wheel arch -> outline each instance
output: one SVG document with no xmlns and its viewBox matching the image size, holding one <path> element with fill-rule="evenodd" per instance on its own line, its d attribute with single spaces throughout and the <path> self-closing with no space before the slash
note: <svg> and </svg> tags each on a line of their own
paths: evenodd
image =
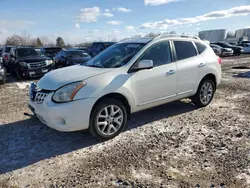
<svg viewBox="0 0 250 188">
<path fill-rule="evenodd" d="M 208 79 L 214 82 L 215 88 L 216 91 L 217 87 L 217 83 L 216 76 L 214 74 L 210 73 L 208 74 L 202 78 L 202 79 L 199 84 L 199 86 L 202 82 L 203 81 L 207 79 Z"/>
<path fill-rule="evenodd" d="M 98 104 L 102 101 L 108 98 L 113 98 L 118 100 L 122 102 L 126 109 L 127 113 L 128 119 L 130 119 L 131 111 L 131 107 L 128 100 L 123 94 L 119 93 L 111 93 L 107 94 L 99 98 L 95 103 L 92 108 L 91 113 L 92 115 L 93 110 L 96 106 Z"/>
</svg>

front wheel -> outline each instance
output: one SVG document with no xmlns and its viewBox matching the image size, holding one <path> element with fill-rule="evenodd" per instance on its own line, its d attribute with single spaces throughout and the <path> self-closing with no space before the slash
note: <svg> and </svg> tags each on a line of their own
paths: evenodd
<svg viewBox="0 0 250 188">
<path fill-rule="evenodd" d="M 93 110 L 91 116 L 90 124 L 90 128 L 89 129 L 91 134 L 105 140 L 113 138 L 126 129 L 127 123 L 127 112 L 125 106 L 118 100 L 110 98 L 103 100 L 96 105 Z"/>
<path fill-rule="evenodd" d="M 210 104 L 213 98 L 215 91 L 215 84 L 212 80 L 206 79 L 201 82 L 198 89 L 196 93 L 192 98 L 192 102 L 198 107 L 204 107 Z"/>
</svg>

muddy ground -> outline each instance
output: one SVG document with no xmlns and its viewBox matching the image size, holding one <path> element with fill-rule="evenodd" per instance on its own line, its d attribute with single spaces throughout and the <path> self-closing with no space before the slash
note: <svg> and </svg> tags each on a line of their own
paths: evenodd
<svg viewBox="0 0 250 188">
<path fill-rule="evenodd" d="M 235 57 L 223 59 L 223 80 L 216 93 L 212 104 L 205 108 L 197 109 L 188 99 L 171 103 L 133 115 L 129 123 L 129 129 L 114 139 L 106 142 L 101 142 L 90 136 L 88 132 L 62 133 L 53 130 L 42 124 L 33 117 L 25 116 L 24 112 L 30 113 L 26 105 L 28 98 L 28 88 L 29 82 L 16 82 L 14 78 L 9 78 L 9 83 L 4 86 L 0 86 L 0 187 L 172 187 L 218 187 L 237 188 L 250 187 L 250 80 L 249 76 L 250 68 L 246 69 L 250 64 L 250 57 L 246 56 Z M 240 69 L 232 69 L 234 66 L 245 65 Z"/>
</svg>

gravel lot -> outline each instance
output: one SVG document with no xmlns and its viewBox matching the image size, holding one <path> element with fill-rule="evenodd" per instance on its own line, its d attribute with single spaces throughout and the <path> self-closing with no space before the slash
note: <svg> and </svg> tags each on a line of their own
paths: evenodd
<svg viewBox="0 0 250 188">
<path fill-rule="evenodd" d="M 29 82 L 17 82 L 9 77 L 9 83 L 0 87 L 0 187 L 172 187 L 218 187 L 237 188 L 250 187 L 250 79 L 249 75 L 250 69 L 231 69 L 239 65 L 250 66 L 250 56 L 223 58 L 223 80 L 217 91 L 212 104 L 205 108 L 198 109 L 192 105 L 188 99 L 171 103 L 133 115 L 129 123 L 129 130 L 121 134 L 113 140 L 101 142 L 92 137 L 87 132 L 61 133 L 53 130 L 42 124 L 32 116 L 25 116 L 24 112 L 30 113 L 26 105 L 28 98 L 28 88 Z"/>
</svg>

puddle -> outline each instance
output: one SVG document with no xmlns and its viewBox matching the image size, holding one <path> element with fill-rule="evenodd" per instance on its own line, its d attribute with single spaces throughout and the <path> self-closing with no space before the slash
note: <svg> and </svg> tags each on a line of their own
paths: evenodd
<svg viewBox="0 0 250 188">
<path fill-rule="evenodd" d="M 246 78 L 250 78 L 250 71 L 242 73 L 240 73 L 237 75 L 235 76 L 237 77 Z"/>
</svg>

